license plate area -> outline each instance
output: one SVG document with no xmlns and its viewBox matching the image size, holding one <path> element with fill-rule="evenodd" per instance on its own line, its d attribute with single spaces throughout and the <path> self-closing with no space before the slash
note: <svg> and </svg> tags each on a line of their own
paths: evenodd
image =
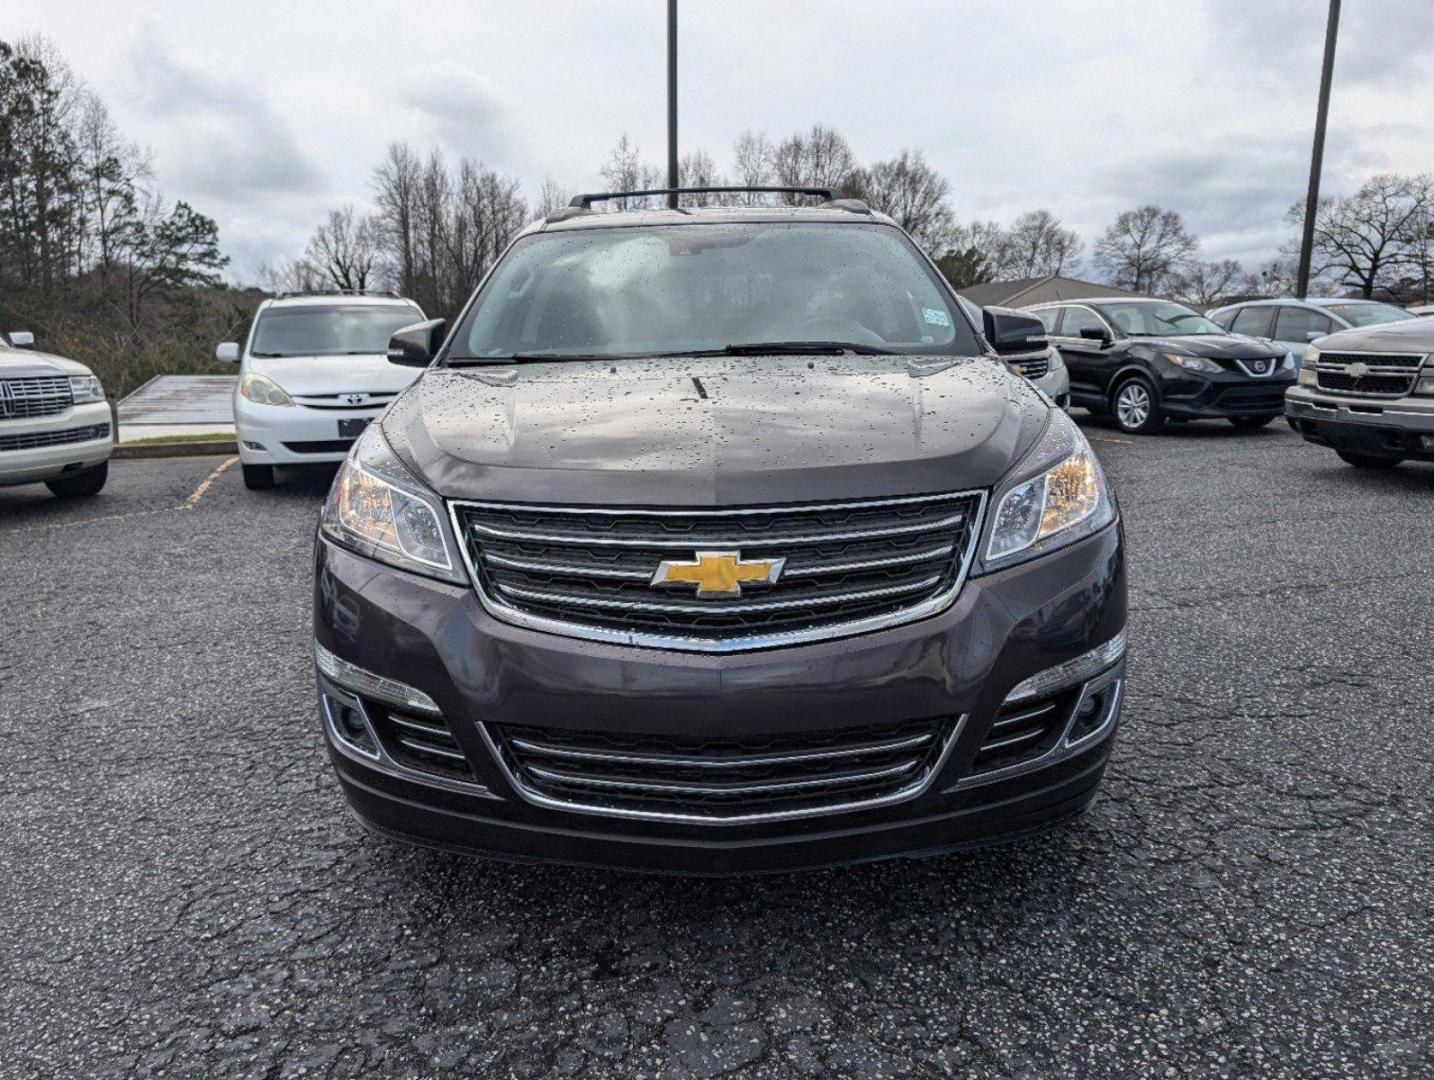
<svg viewBox="0 0 1434 1080">
<path fill-rule="evenodd" d="M 353 419 L 338 419 L 337 424 L 339 438 L 358 438 L 370 423 L 370 418 L 355 418 Z"/>
</svg>

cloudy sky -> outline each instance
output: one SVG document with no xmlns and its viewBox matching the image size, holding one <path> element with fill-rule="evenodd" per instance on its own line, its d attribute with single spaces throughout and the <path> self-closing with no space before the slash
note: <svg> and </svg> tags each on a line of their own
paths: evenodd
<svg viewBox="0 0 1434 1080">
<path fill-rule="evenodd" d="M 1090 239 L 1120 210 L 1148 200 L 1178 209 L 1202 238 L 1204 255 L 1267 262 L 1287 236 L 1282 213 L 1304 193 L 1326 9 L 1325 0 L 896 0 L 886 3 L 682 0 L 681 146 L 706 148 L 726 168 L 733 139 L 747 127 L 780 136 L 820 121 L 841 130 L 863 162 L 918 147 L 950 180 L 959 217 L 1005 220 L 1043 206 Z M 475 158 L 518 177 L 531 198 L 547 175 L 569 191 L 593 188 L 613 142 L 625 131 L 656 164 L 665 154 L 664 0 L 402 3 L 397 0 L 245 0 L 4 0 L 0 38 L 44 33 L 103 97 L 127 136 L 151 147 L 165 191 L 218 218 L 235 279 L 248 280 L 259 262 L 297 254 L 326 208 L 369 199 L 371 170 L 390 141 L 401 139 Z M 1434 4 L 1426 0 L 1345 0 L 1326 166 L 1326 191 L 1348 190 L 1379 171 L 1434 172 Z"/>
</svg>

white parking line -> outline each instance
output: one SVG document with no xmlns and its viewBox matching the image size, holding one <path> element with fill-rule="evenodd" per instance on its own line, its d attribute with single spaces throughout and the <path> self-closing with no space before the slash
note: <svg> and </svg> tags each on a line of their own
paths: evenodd
<svg viewBox="0 0 1434 1080">
<path fill-rule="evenodd" d="M 89 518 L 80 520 L 38 525 L 14 530 L 15 532 L 34 531 L 51 531 L 93 524 L 123 520 L 170 512 L 181 512 L 194 509 L 216 480 L 239 460 L 236 455 L 227 459 L 213 469 L 187 498 L 179 505 Z"/>
</svg>

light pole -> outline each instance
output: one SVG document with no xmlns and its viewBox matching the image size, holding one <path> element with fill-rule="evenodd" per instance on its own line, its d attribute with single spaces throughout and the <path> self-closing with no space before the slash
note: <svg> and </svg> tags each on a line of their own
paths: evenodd
<svg viewBox="0 0 1434 1080">
<path fill-rule="evenodd" d="M 1340 9 L 1340 0 L 1330 0 L 1323 63 L 1313 147 L 1309 186 L 1304 221 L 1296 291 L 1299 298 L 1303 299 L 1308 291 L 1315 221 L 1318 206 L 1320 183 Z"/>
<path fill-rule="evenodd" d="M 677 141 L 677 0 L 668 0 L 667 69 L 668 113 L 667 119 L 668 142 L 667 188 L 674 189 L 679 186 L 679 171 Z M 670 192 L 667 202 L 669 208 L 676 209 L 678 205 L 678 195 Z"/>
</svg>

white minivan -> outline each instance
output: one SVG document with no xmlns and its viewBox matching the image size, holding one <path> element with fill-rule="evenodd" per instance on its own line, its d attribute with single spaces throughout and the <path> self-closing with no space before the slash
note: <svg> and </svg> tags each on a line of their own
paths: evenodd
<svg viewBox="0 0 1434 1080">
<path fill-rule="evenodd" d="M 393 295 L 339 294 L 283 295 L 260 304 L 245 344 L 223 343 L 215 349 L 218 360 L 240 365 L 240 377 L 233 398 L 237 442 L 245 485 L 252 490 L 273 487 L 276 467 L 342 461 L 359 435 L 422 371 L 389 363 L 386 353 L 390 337 L 397 330 L 426 318 L 416 302 Z"/>
</svg>

